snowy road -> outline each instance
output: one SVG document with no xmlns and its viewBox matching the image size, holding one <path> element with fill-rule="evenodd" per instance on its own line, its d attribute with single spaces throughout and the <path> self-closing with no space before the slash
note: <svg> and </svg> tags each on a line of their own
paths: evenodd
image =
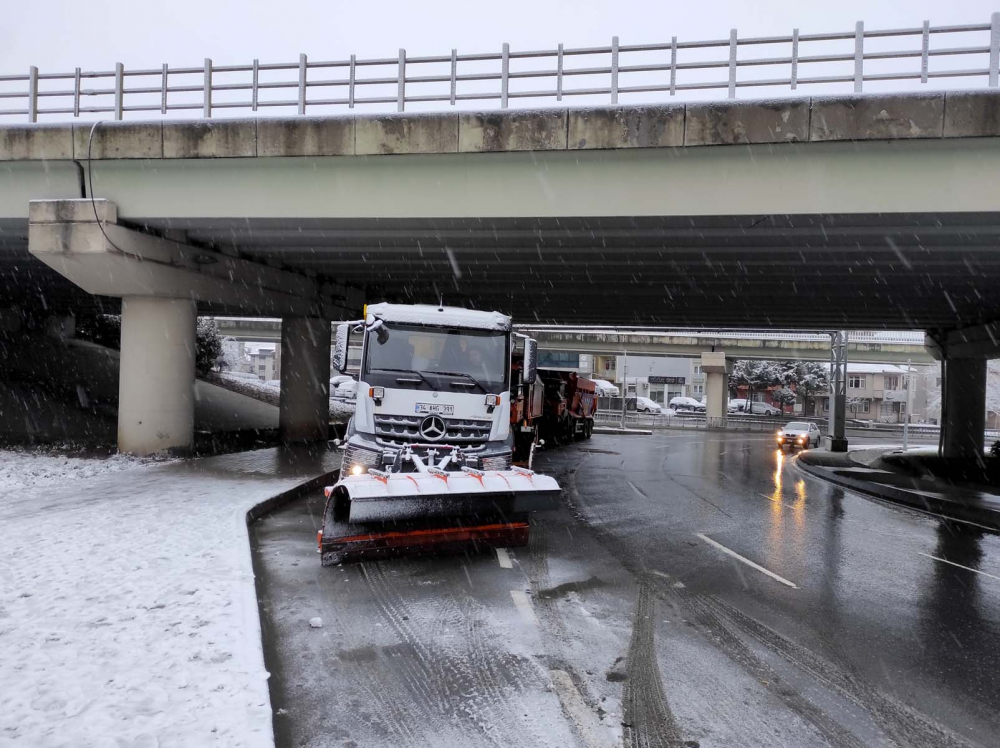
<svg viewBox="0 0 1000 748">
<path fill-rule="evenodd" d="M 566 488 L 564 507 L 534 523 L 530 547 L 468 557 L 392 560 L 321 569 L 314 546 L 322 497 L 299 501 L 256 525 L 257 561 L 278 745 L 315 746 L 470 745 L 614 746 L 988 746 L 1000 730 L 1000 537 L 956 530 L 926 516 L 872 501 L 809 477 L 776 451 L 770 436 L 675 432 L 646 437 L 595 436 L 590 442 L 544 455 L 539 467 L 557 476 Z M 310 628 L 308 620 L 321 616 L 323 628 Z"/>
</svg>

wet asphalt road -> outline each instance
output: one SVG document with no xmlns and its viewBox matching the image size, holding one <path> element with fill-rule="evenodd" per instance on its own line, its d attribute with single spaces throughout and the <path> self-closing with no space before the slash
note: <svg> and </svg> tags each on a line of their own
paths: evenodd
<svg viewBox="0 0 1000 748">
<path fill-rule="evenodd" d="M 564 507 L 534 520 L 530 547 L 495 553 L 387 560 L 322 569 L 314 547 L 323 497 L 296 502 L 255 525 L 255 552 L 279 746 L 916 746 L 996 746 L 1000 732 L 1000 538 L 853 494 L 802 473 L 765 435 L 666 432 L 652 437 L 596 435 L 588 442 L 542 455 L 536 467 L 557 477 L 564 488 Z M 323 618 L 323 628 L 309 628 L 313 616 Z"/>
</svg>

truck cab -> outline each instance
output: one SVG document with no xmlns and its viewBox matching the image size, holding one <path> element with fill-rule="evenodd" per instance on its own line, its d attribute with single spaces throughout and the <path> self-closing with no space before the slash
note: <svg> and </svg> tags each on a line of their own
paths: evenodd
<svg viewBox="0 0 1000 748">
<path fill-rule="evenodd" d="M 364 321 L 339 327 L 334 365 L 347 361 L 341 355 L 352 327 L 362 333 L 362 356 L 355 413 L 347 429 L 344 473 L 362 475 L 372 468 L 410 473 L 419 469 L 413 460 L 400 460 L 405 451 L 426 465 L 439 465 L 447 457 L 444 469 L 458 470 L 463 466 L 483 470 L 507 470 L 511 464 L 513 446 L 510 385 L 513 335 L 510 317 L 499 313 L 422 305 L 381 304 L 368 305 Z"/>
</svg>

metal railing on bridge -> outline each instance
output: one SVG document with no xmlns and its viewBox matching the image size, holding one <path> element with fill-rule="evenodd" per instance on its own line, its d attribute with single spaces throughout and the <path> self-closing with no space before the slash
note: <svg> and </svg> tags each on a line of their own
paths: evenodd
<svg viewBox="0 0 1000 748">
<path fill-rule="evenodd" d="M 397 57 L 309 60 L 305 54 L 290 62 L 217 65 L 207 58 L 202 66 L 129 69 L 117 62 L 113 70 L 42 72 L 33 65 L 26 73 L 0 75 L 0 98 L 14 107 L 0 109 L 0 117 L 24 117 L 33 124 L 41 116 L 59 115 L 80 116 L 105 115 L 121 121 L 127 113 L 161 114 L 195 111 L 208 118 L 236 110 L 294 112 L 378 106 L 404 111 L 409 104 L 423 109 L 474 102 L 498 102 L 501 110 L 521 101 L 528 106 L 574 98 L 618 105 L 623 98 L 633 103 L 701 91 L 723 91 L 732 100 L 739 90 L 757 90 L 768 96 L 795 92 L 801 87 L 828 92 L 839 83 L 861 93 L 867 85 L 887 82 L 922 85 L 946 79 L 964 79 L 975 85 L 997 86 L 1000 69 L 1000 13 L 993 13 L 989 23 L 940 26 L 923 25 L 906 28 L 867 30 L 862 21 L 849 31 L 803 34 L 796 28 L 787 36 L 740 37 L 735 29 L 724 39 L 621 44 L 617 35 L 605 46 L 513 51 L 505 42 L 500 50 L 411 57 L 401 48 Z"/>
</svg>

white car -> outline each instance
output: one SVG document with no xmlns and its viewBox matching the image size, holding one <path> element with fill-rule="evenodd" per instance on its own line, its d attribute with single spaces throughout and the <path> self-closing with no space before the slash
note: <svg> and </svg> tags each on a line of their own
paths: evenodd
<svg viewBox="0 0 1000 748">
<path fill-rule="evenodd" d="M 783 429 L 779 431 L 777 437 L 779 446 L 783 448 L 787 446 L 793 448 L 811 448 L 820 446 L 821 434 L 815 423 L 797 422 L 789 422 Z"/>
<path fill-rule="evenodd" d="M 352 379 L 347 380 L 338 384 L 335 390 L 332 394 L 332 397 L 345 400 L 354 400 L 357 396 L 358 382 Z"/>
<path fill-rule="evenodd" d="M 606 380 L 597 378 L 591 378 L 591 381 L 595 383 L 598 396 L 605 396 L 616 397 L 620 396 L 620 391 L 618 387 L 612 383 Z"/>
<path fill-rule="evenodd" d="M 704 404 L 694 398 L 683 396 L 678 396 L 671 399 L 669 404 L 671 408 L 677 411 L 688 411 L 703 412 L 707 409 Z"/>
<path fill-rule="evenodd" d="M 654 401 L 648 398 L 639 396 L 635 400 L 635 407 L 637 412 L 642 412 L 654 414 L 660 414 L 662 411 L 662 407 Z"/>
<path fill-rule="evenodd" d="M 762 415 L 778 415 L 782 412 L 780 409 L 767 403 L 761 402 L 751 402 L 748 409 L 747 399 L 731 399 L 728 408 L 730 412 L 755 414 Z"/>
</svg>

